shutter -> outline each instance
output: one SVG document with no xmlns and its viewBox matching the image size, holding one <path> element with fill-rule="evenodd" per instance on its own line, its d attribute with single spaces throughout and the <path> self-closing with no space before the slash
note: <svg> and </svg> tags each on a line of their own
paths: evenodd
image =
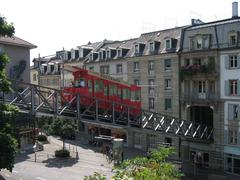
<svg viewBox="0 0 240 180">
<path fill-rule="evenodd" d="M 224 144 L 228 144 L 228 130 L 224 130 Z"/>
<path fill-rule="evenodd" d="M 228 96 L 229 96 L 229 81 L 227 79 L 225 82 L 225 95 Z"/>
<path fill-rule="evenodd" d="M 237 68 L 240 68 L 240 54 L 238 54 L 237 59 Z"/>
<path fill-rule="evenodd" d="M 225 68 L 228 69 L 229 69 L 229 55 L 225 55 L 224 59 L 225 63 Z"/>
<path fill-rule="evenodd" d="M 228 120 L 233 120 L 233 104 L 228 104 Z"/>
<path fill-rule="evenodd" d="M 239 146 L 240 142 L 240 131 L 237 131 L 238 135 L 237 133 L 237 143 Z"/>
<path fill-rule="evenodd" d="M 240 121 L 240 105 L 238 105 L 237 112 L 238 112 L 238 116 L 237 120 Z"/>
<path fill-rule="evenodd" d="M 238 80 L 237 83 L 237 95 L 240 96 L 240 80 Z"/>
</svg>

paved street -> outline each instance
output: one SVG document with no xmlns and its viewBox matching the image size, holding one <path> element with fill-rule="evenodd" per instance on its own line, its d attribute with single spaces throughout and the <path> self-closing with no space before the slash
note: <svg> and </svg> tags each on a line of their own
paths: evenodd
<svg viewBox="0 0 240 180">
<path fill-rule="evenodd" d="M 16 161 L 12 174 L 8 171 L 4 170 L 0 172 L 0 180 L 4 178 L 8 180 L 80 180 L 84 178 L 84 176 L 93 174 L 95 172 L 99 172 L 106 175 L 108 180 L 113 174 L 112 169 L 112 165 L 107 162 L 105 155 L 99 153 L 99 148 L 93 147 L 88 145 L 86 139 L 82 138 L 81 140 L 75 141 L 70 141 L 66 144 L 66 148 L 70 150 L 71 154 L 71 158 L 67 159 L 68 160 L 56 158 L 53 156 L 55 150 L 62 148 L 62 141 L 52 137 L 49 137 L 49 144 L 44 144 L 44 151 L 37 152 L 36 157 L 36 163 L 35 160 L 34 153 L 27 153 L 21 154 L 16 157 Z M 129 148 L 124 148 L 124 155 L 125 159 L 133 157 L 145 153 L 135 149 Z M 79 155 L 78 161 L 76 158 L 76 148 Z"/>
<path fill-rule="evenodd" d="M 32 180 L 36 179 L 41 180 L 60 180 L 64 179 L 68 180 L 76 180 L 83 179 L 84 176 L 92 174 L 96 171 L 107 175 L 108 180 L 113 173 L 111 171 L 112 164 L 110 164 L 106 161 L 106 157 L 99 153 L 94 151 L 94 149 L 89 149 L 88 145 L 78 145 L 78 146 L 66 144 L 66 148 L 69 149 L 70 147 L 71 155 L 72 157 L 66 160 L 57 158 L 53 156 L 55 150 L 62 148 L 62 142 L 54 138 L 50 138 L 50 144 L 44 145 L 44 151 L 38 152 L 36 156 L 37 158 L 36 162 L 34 162 L 34 153 L 28 154 L 22 154 L 17 156 L 15 166 L 13 172 L 11 173 L 5 170 L 0 173 L 5 179 L 18 180 Z M 79 160 L 76 159 L 76 147 L 79 154 Z"/>
</svg>

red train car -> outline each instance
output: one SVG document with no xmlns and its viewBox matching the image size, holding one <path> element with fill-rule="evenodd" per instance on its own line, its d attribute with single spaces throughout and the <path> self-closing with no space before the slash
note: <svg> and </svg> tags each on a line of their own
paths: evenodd
<svg viewBox="0 0 240 180">
<path fill-rule="evenodd" d="M 65 87 L 63 91 L 62 98 L 62 102 L 65 103 L 70 101 L 76 93 L 81 95 L 80 102 L 80 107 L 86 107 L 92 104 L 94 100 L 92 97 L 95 97 L 99 101 L 98 105 L 100 110 L 104 110 L 112 108 L 114 102 L 114 107 L 116 112 L 122 112 L 125 108 L 130 107 L 130 115 L 136 116 L 140 115 L 141 103 L 141 88 L 135 85 L 131 85 L 126 82 L 120 80 L 107 75 L 101 74 L 74 66 L 70 68 L 72 72 L 74 79 L 71 87 Z M 75 101 L 73 104 L 77 103 Z"/>
</svg>

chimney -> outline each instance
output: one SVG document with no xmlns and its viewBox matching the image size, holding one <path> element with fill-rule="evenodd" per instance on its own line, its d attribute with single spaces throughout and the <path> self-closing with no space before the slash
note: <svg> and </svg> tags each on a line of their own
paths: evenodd
<svg viewBox="0 0 240 180">
<path fill-rule="evenodd" d="M 237 18 L 238 16 L 238 1 L 237 3 L 236 1 L 232 3 L 232 18 Z"/>
</svg>

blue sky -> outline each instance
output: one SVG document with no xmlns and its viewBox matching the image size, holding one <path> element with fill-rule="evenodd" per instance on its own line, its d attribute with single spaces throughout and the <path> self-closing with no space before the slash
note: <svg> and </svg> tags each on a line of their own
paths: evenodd
<svg viewBox="0 0 240 180">
<path fill-rule="evenodd" d="M 38 46 L 38 48 L 31 51 L 31 59 L 38 56 L 38 52 L 42 56 L 50 55 L 63 48 L 68 49 L 75 48 L 76 46 L 88 43 L 89 41 L 94 42 L 104 40 L 102 39 L 120 40 L 137 37 L 142 33 L 190 24 L 191 18 L 198 18 L 205 22 L 229 18 L 231 17 L 232 0 L 168 0 L 170 1 L 157 0 L 82 0 L 0 0 L 0 13 L 7 18 L 7 22 L 13 22 L 16 29 L 16 36 L 28 41 Z"/>
</svg>

